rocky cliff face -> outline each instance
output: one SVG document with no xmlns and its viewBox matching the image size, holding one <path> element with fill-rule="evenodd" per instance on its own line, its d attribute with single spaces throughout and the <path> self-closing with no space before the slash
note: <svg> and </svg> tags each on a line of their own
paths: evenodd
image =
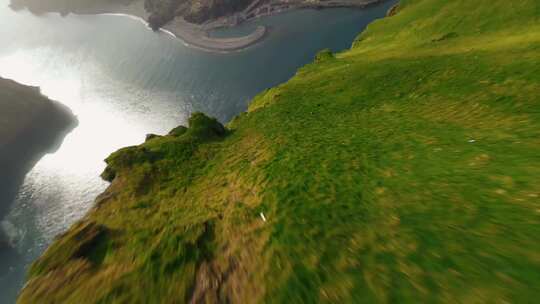
<svg viewBox="0 0 540 304">
<path fill-rule="evenodd" d="M 191 5 L 188 11 L 186 12 L 185 17 L 186 20 L 193 23 L 202 23 L 206 21 L 229 15 L 242 10 L 246 8 L 250 4 L 255 1 L 251 0 L 203 0 L 199 1 L 200 5 Z"/>
<path fill-rule="evenodd" d="M 217 18 L 233 14 L 246 8 L 254 0 L 144 0 L 144 7 L 149 16 L 148 21 L 151 27 L 155 30 L 163 26 L 173 19 L 178 16 L 184 17 L 187 21 L 198 24 L 213 20 Z M 44 1 L 36 0 L 11 0 L 11 7 L 15 9 L 27 8 L 31 11 L 37 14 L 48 12 L 59 12 L 63 14 L 72 13 L 86 13 L 105 12 L 110 7 L 122 5 L 126 6 L 142 0 L 98 0 L 94 1 L 82 0 L 48 0 Z"/>
</svg>

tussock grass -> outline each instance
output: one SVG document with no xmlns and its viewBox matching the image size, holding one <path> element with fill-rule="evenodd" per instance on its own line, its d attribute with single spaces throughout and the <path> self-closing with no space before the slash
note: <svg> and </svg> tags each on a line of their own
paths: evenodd
<svg viewBox="0 0 540 304">
<path fill-rule="evenodd" d="M 530 302 L 540 297 L 540 6 L 537 1 L 403 0 L 394 16 L 373 23 L 357 40 L 350 51 L 330 56 L 302 68 L 293 79 L 256 97 L 249 111 L 232 120 L 226 132 L 215 122 L 199 114 L 180 134 L 153 138 L 142 145 L 115 152 L 108 160 L 112 185 L 85 220 L 107 227 L 106 245 L 95 247 L 92 257 L 57 252 L 62 243 L 78 248 L 88 240 L 77 238 L 77 225 L 60 238 L 36 263 L 18 302 L 117 303 L 165 303 L 230 301 L 236 303 L 349 303 L 353 302 L 446 303 Z"/>
</svg>

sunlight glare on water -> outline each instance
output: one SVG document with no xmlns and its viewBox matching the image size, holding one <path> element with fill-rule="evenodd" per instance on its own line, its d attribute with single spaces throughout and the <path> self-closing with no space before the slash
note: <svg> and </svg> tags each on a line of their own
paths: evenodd
<svg viewBox="0 0 540 304">
<path fill-rule="evenodd" d="M 108 185 L 98 177 L 105 165 L 103 159 L 115 149 L 142 142 L 145 130 L 152 129 L 138 121 L 130 122 L 133 113 L 119 107 L 115 107 L 109 90 L 87 90 L 97 85 L 90 83 L 93 77 L 81 77 L 79 65 L 43 60 L 48 57 L 53 50 L 42 48 L 31 52 L 19 51 L 0 59 L 3 77 L 14 79 L 29 85 L 40 86 L 43 94 L 54 100 L 60 100 L 71 110 L 78 120 L 78 126 L 66 136 L 60 148 L 54 153 L 45 155 L 27 176 L 18 200 L 23 199 L 29 193 L 42 199 L 33 201 L 34 206 L 25 206 L 35 209 L 38 221 L 36 227 L 44 237 L 43 241 L 47 242 L 85 212 L 90 206 L 87 202 L 92 201 L 96 194 L 102 191 Z M 99 67 L 94 65 L 92 69 L 84 68 L 94 72 L 89 74 L 100 74 Z M 25 235 L 25 231 L 19 231 L 20 236 Z M 60 201 L 58 197 L 67 199 Z"/>
</svg>

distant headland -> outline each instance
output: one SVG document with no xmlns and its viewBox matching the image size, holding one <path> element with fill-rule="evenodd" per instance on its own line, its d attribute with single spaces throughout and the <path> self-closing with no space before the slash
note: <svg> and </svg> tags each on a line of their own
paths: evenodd
<svg viewBox="0 0 540 304">
<path fill-rule="evenodd" d="M 209 32 L 217 28 L 230 27 L 258 18 L 296 9 L 309 8 L 321 9 L 326 8 L 349 7 L 364 8 L 384 2 L 384 0 L 331 0 L 327 1 L 319 0 L 312 1 L 306 0 L 241 0 L 233 5 L 227 4 L 222 1 L 210 0 L 195 1 L 195 0 L 101 0 L 96 1 L 80 0 L 69 1 L 59 0 L 11 0 L 11 7 L 16 10 L 26 8 L 36 14 L 51 12 L 57 12 L 63 15 L 71 13 L 80 14 L 108 14 L 133 16 L 143 21 L 154 31 L 160 30 L 181 39 L 188 46 L 208 51 L 221 52 L 230 52 L 245 49 L 260 41 L 266 36 L 268 29 L 263 26 L 259 26 L 251 33 L 245 36 L 229 38 L 217 38 L 209 36 Z"/>
</svg>

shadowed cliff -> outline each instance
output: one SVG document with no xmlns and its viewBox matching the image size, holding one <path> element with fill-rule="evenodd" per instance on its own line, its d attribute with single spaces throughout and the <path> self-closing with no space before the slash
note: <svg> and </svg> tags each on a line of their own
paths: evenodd
<svg viewBox="0 0 540 304">
<path fill-rule="evenodd" d="M 69 109 L 48 99 L 41 95 L 38 88 L 21 85 L 13 81 L 0 78 L 0 222 L 4 219 L 13 203 L 26 175 L 44 154 L 54 152 L 59 146 L 64 136 L 77 124 L 76 119 Z M 11 284 L 2 280 L 2 274 L 7 273 L 10 266 L 16 262 L 20 257 L 13 247 L 13 241 L 0 227 L 0 283 Z"/>
</svg>

